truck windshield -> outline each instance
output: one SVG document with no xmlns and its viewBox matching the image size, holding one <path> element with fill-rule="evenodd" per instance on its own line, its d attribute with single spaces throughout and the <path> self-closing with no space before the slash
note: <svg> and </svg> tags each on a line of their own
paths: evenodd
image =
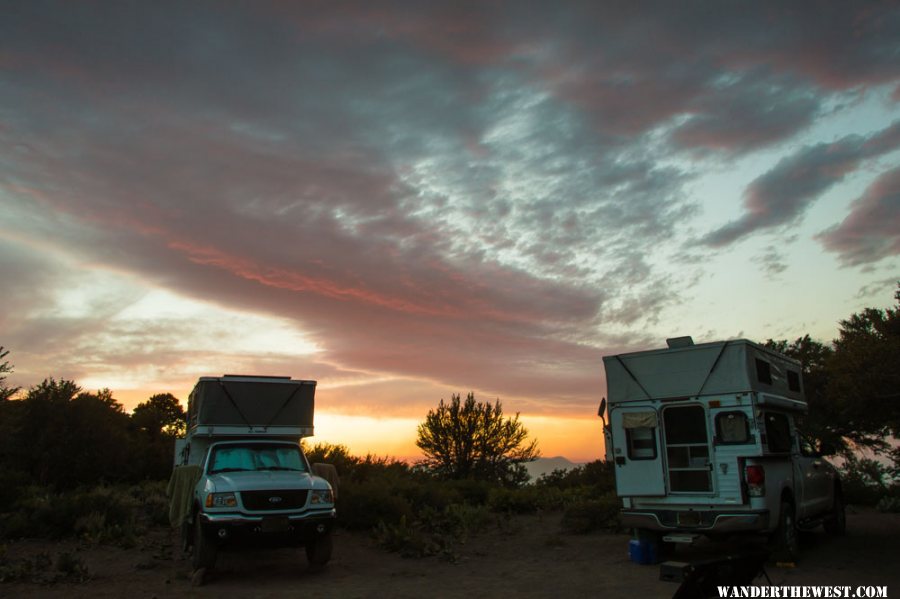
<svg viewBox="0 0 900 599">
<path fill-rule="evenodd" d="M 228 445 L 214 448 L 211 456 L 208 470 L 209 474 L 224 472 L 247 471 L 268 471 L 277 470 L 306 472 L 306 465 L 297 446 L 282 444 L 249 444 L 245 445 Z"/>
</svg>

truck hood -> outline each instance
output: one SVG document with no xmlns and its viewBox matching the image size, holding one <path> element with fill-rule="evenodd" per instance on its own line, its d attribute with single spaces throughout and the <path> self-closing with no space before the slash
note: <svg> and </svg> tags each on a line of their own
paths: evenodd
<svg viewBox="0 0 900 599">
<path fill-rule="evenodd" d="M 233 491 L 238 492 L 246 490 L 271 490 L 300 489 L 304 490 L 321 489 L 328 489 L 329 485 L 324 479 L 305 473 L 282 471 L 247 471 L 245 472 L 230 472 L 211 475 L 208 479 L 213 485 L 216 492 L 226 492 Z"/>
</svg>

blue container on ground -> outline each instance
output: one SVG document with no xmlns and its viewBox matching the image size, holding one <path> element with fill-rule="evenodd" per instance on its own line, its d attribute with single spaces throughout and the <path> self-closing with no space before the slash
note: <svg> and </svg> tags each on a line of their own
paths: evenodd
<svg viewBox="0 0 900 599">
<path fill-rule="evenodd" d="M 648 540 L 644 540 L 634 539 L 629 542 L 629 557 L 632 562 L 643 565 L 651 565 L 657 563 L 657 548 L 656 544 Z"/>
</svg>

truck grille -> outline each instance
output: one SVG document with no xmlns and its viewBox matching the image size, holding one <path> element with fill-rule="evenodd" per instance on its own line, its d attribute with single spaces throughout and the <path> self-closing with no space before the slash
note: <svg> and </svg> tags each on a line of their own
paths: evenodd
<svg viewBox="0 0 900 599">
<path fill-rule="evenodd" d="M 305 506 L 307 500 L 308 490 L 267 490 L 265 491 L 246 491 L 240 493 L 244 508 L 248 510 L 260 511 L 267 510 L 280 510 L 301 508 Z"/>
</svg>

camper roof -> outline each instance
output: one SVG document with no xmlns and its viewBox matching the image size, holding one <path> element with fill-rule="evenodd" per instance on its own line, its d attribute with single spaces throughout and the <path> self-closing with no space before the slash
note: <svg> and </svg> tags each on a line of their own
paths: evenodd
<svg viewBox="0 0 900 599">
<path fill-rule="evenodd" d="M 762 392 L 806 403 L 803 394 L 800 362 L 745 339 L 699 344 L 676 344 L 672 347 L 603 357 L 607 380 L 608 400 L 610 404 L 651 399 L 685 398 L 735 393 Z"/>
<path fill-rule="evenodd" d="M 188 431 L 200 427 L 243 427 L 247 429 L 288 427 L 299 430 L 302 435 L 312 434 L 316 380 L 295 380 L 288 377 L 255 376 L 243 375 L 226 375 L 221 377 L 201 377 L 190 394 L 188 405 Z"/>
</svg>

